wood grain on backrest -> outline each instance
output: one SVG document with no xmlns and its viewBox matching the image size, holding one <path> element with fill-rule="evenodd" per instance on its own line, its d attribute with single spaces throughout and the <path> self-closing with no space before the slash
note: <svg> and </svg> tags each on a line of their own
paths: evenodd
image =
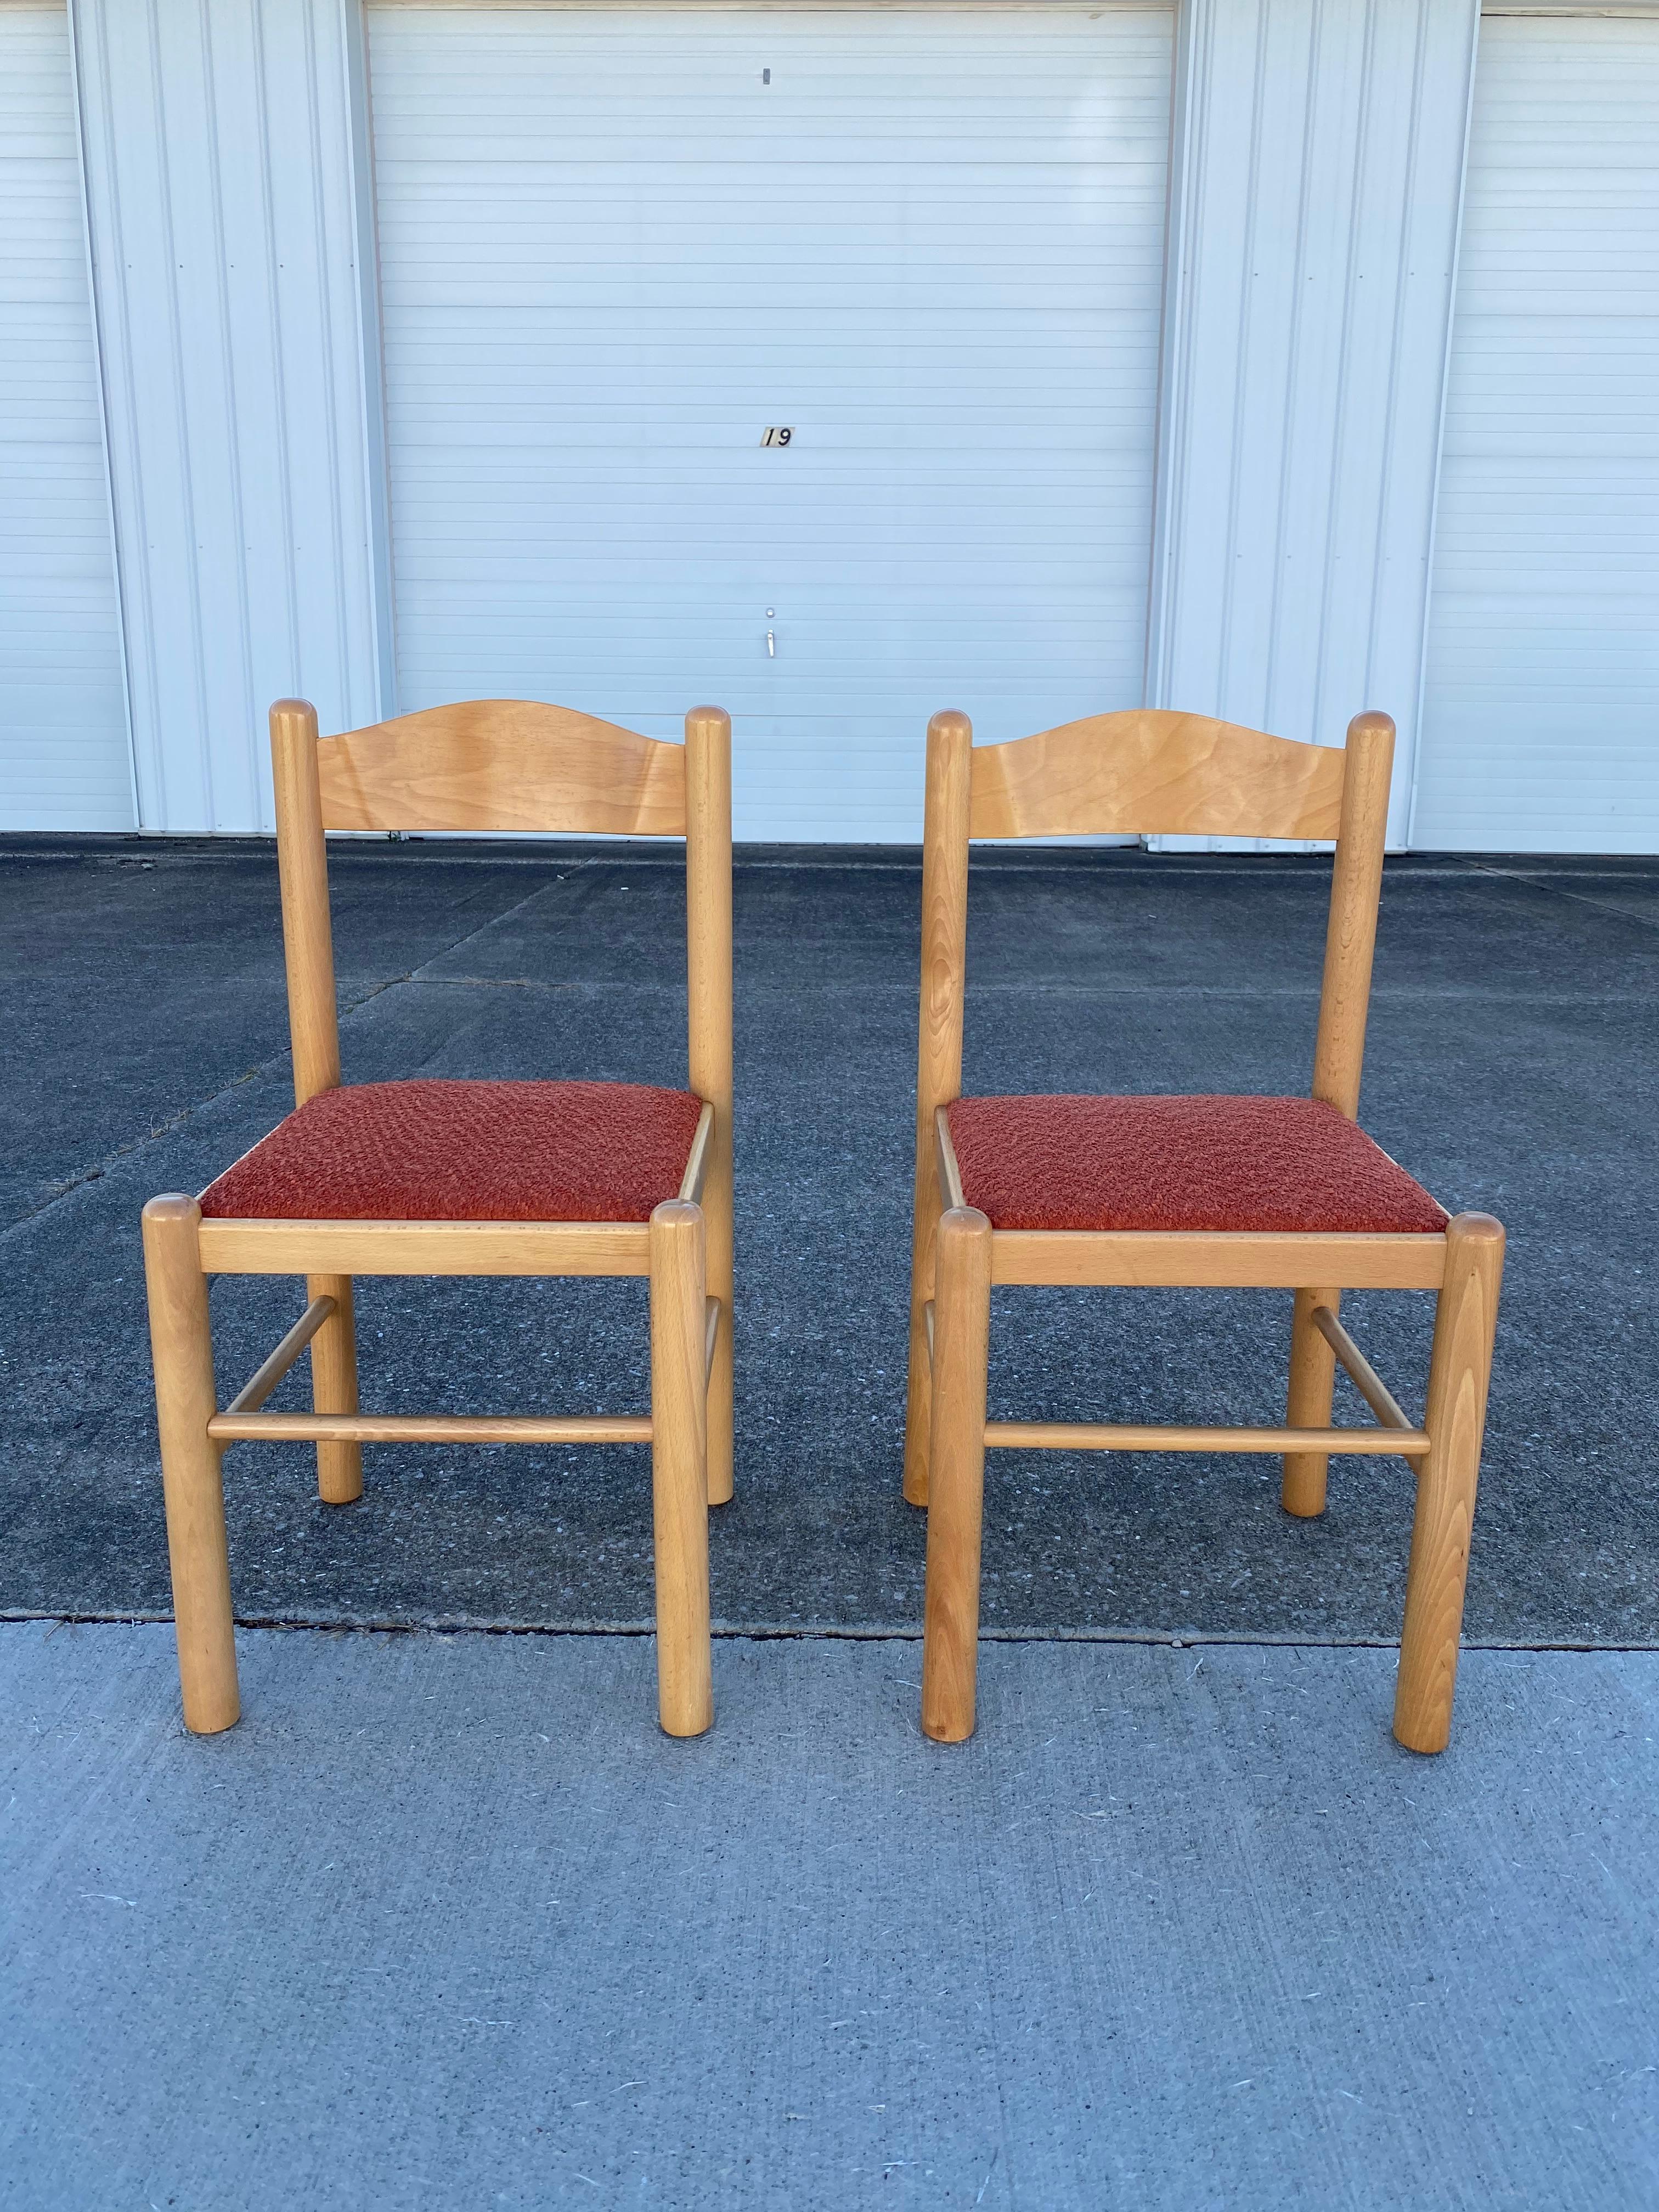
<svg viewBox="0 0 1659 2212">
<path fill-rule="evenodd" d="M 425 709 L 317 742 L 324 830 L 368 831 L 415 830 L 680 836 L 686 828 L 684 749 L 562 708 L 528 701 L 481 701 Z"/>
<path fill-rule="evenodd" d="M 1345 769 L 1344 750 L 1301 743 L 1203 716 L 1143 708 L 1095 716 L 1027 738 L 973 750 L 969 836 L 975 838 L 1121 834 L 1205 835 L 1293 839 L 1333 839 L 1338 833 Z"/>
</svg>

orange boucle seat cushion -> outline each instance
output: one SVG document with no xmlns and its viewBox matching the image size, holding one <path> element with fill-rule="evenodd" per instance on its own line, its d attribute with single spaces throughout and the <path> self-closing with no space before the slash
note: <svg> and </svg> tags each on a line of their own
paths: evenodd
<svg viewBox="0 0 1659 2212">
<path fill-rule="evenodd" d="M 678 1193 L 702 1109 L 702 1100 L 688 1092 L 617 1083 L 417 1079 L 336 1088 L 310 1099 L 209 1187 L 200 1200 L 204 1216 L 294 1219 L 645 1221 L 657 1204 Z"/>
<path fill-rule="evenodd" d="M 963 1098 L 947 1109 L 965 1197 L 999 1229 L 1438 1233 L 1448 1215 L 1434 1199 L 1361 1130 L 1330 1105 L 1307 1098 L 1209 1096 L 1057 1096 Z"/>
</svg>

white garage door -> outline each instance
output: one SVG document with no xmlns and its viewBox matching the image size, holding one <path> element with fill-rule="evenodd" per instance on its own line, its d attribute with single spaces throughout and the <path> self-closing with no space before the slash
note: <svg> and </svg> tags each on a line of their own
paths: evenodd
<svg viewBox="0 0 1659 2212">
<path fill-rule="evenodd" d="M 1578 852 L 1659 851 L 1659 20 L 1492 18 L 1482 21 L 1443 457 L 1414 844 L 1421 848 Z"/>
<path fill-rule="evenodd" d="M 10 829 L 130 830 L 133 816 L 110 518 L 84 236 L 67 17 L 64 5 L 0 5 L 0 827 Z"/>
<path fill-rule="evenodd" d="M 926 719 L 957 704 L 990 740 L 1142 698 L 1171 62 L 1170 14 L 1097 4 L 1085 9 L 836 12 L 374 7 L 369 19 L 386 356 L 400 703 L 406 708 L 475 694 L 545 696 L 664 735 L 701 699 L 728 707 L 737 725 L 738 836 L 782 840 L 917 838 Z"/>
</svg>

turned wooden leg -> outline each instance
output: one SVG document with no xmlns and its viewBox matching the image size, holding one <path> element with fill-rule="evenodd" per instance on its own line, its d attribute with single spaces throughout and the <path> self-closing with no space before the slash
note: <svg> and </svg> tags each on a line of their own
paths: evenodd
<svg viewBox="0 0 1659 2212">
<path fill-rule="evenodd" d="M 1393 1731 L 1402 1746 L 1423 1753 L 1438 1753 L 1449 1741 L 1466 1582 L 1504 1249 L 1504 1228 L 1489 1215 L 1458 1215 L 1448 1226 L 1445 1276 L 1437 1303 L 1425 1425 L 1431 1449 L 1420 1462 Z"/>
<path fill-rule="evenodd" d="M 987 1215 L 975 1209 L 956 1207 L 941 1216 L 936 1240 L 936 1291 L 922 1688 L 922 1731 L 936 1741 L 965 1741 L 974 1729 L 980 1589 L 992 1229 Z"/>
<path fill-rule="evenodd" d="M 143 1209 L 143 1234 L 179 1665 L 185 1727 L 194 1733 L 216 1733 L 235 1724 L 240 1707 L 219 1448 L 209 1437 L 207 1425 L 216 1408 L 207 1285 L 198 1255 L 199 1206 L 192 1197 L 175 1194 L 155 1197 Z"/>
<path fill-rule="evenodd" d="M 928 1504 L 933 1375 L 926 1330 L 925 1309 L 935 1294 L 935 1244 L 939 1209 L 932 1157 L 927 1161 L 925 1185 L 919 1174 L 914 1232 L 907 1401 L 903 1468 L 903 1496 L 909 1504 L 923 1508 Z"/>
<path fill-rule="evenodd" d="M 319 1413 L 356 1413 L 359 1407 L 352 1279 L 347 1276 L 308 1275 L 307 1297 L 332 1297 L 337 1309 L 311 1340 L 313 1409 Z M 317 1447 L 319 1493 L 323 1504 L 341 1504 L 359 1499 L 362 1488 L 362 1445 L 355 1443 L 320 1443 Z"/>
<path fill-rule="evenodd" d="M 1334 1288 L 1296 1291 L 1292 1321 L 1286 1425 L 1299 1427 L 1328 1427 L 1331 1419 L 1335 1363 L 1333 1348 L 1311 1324 L 1314 1308 L 1323 1304 L 1337 1313 L 1341 1292 Z M 1325 1510 L 1328 1457 L 1326 1453 L 1302 1452 L 1284 1455 L 1281 1501 L 1285 1510 L 1299 1517 L 1317 1517 Z"/>
<path fill-rule="evenodd" d="M 732 1307 L 729 1297 L 723 1298 L 712 1366 L 708 1376 L 706 1418 L 708 1438 L 707 1467 L 708 1505 L 715 1508 L 730 1502 L 733 1494 L 733 1466 L 734 1382 Z"/>
<path fill-rule="evenodd" d="M 713 1723 L 708 1581 L 707 1429 L 704 1365 L 706 1313 L 704 1217 L 699 1206 L 673 1199 L 657 1206 L 650 1222 L 650 1290 L 653 1507 L 659 1715 L 662 1729 L 672 1736 L 696 1736 Z"/>
<path fill-rule="evenodd" d="M 728 1136 L 723 1149 L 717 1136 L 703 1190 L 707 1294 L 720 1300 L 721 1312 L 707 1394 L 708 1503 L 714 1507 L 730 1502 L 733 1493 L 734 1361 L 734 1268 L 731 1146 Z"/>
</svg>

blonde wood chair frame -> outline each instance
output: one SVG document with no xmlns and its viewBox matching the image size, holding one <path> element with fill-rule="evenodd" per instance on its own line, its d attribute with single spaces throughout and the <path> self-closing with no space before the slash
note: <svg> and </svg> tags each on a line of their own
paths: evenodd
<svg viewBox="0 0 1659 2212">
<path fill-rule="evenodd" d="M 198 1734 L 228 1729 L 240 1713 L 220 1460 L 228 1443 L 244 1438 L 315 1441 L 321 1499 L 337 1505 L 361 1496 L 364 1442 L 649 1443 L 653 1455 L 659 1720 L 670 1735 L 696 1735 L 712 1724 L 707 1510 L 732 1495 L 732 910 L 730 723 L 721 710 L 699 707 L 686 716 L 684 747 L 532 702 L 482 702 L 439 708 L 320 740 L 312 706 L 287 699 L 270 709 L 280 878 L 296 1106 L 341 1083 L 325 831 L 476 830 L 685 836 L 687 860 L 690 1085 L 704 1103 L 678 1195 L 657 1206 L 648 1223 L 204 1219 L 198 1199 L 175 1193 L 151 1200 L 142 1220 L 185 1724 Z M 632 1416 L 385 1416 L 359 1411 L 351 1279 L 357 1274 L 648 1277 L 652 1410 Z M 206 1278 L 214 1273 L 306 1275 L 307 1310 L 228 1408 L 217 1408 Z M 258 1409 L 307 1346 L 312 1351 L 313 1413 L 268 1413 Z"/>
<path fill-rule="evenodd" d="M 1076 834 L 1200 834 L 1337 841 L 1311 1094 L 1354 1120 L 1358 1111 L 1393 752 L 1394 723 L 1380 713 L 1356 716 L 1343 749 L 1305 744 L 1197 716 L 1144 709 L 1104 715 L 1006 744 L 975 749 L 965 715 L 936 714 L 928 731 L 911 1320 L 903 1494 L 929 1510 L 922 1696 L 923 1731 L 939 1741 L 963 1741 L 974 1729 L 984 1454 L 988 1446 L 1283 1453 L 1282 1504 L 1299 1517 L 1323 1512 L 1329 1454 L 1401 1454 L 1416 1472 L 1417 1491 L 1394 1727 L 1402 1745 L 1431 1753 L 1448 1742 L 1504 1250 L 1504 1229 L 1488 1215 L 1465 1212 L 1433 1236 L 998 1230 L 964 1199 L 945 1109 L 961 1095 L 969 840 Z M 1275 1287 L 1294 1291 L 1286 1425 L 1262 1429 L 987 1420 L 989 1291 L 1011 1284 Z M 1356 1287 L 1431 1289 L 1438 1294 L 1425 1421 L 1414 1428 L 1339 1320 L 1340 1291 Z M 1376 1429 L 1330 1426 L 1335 1364 L 1340 1362 L 1379 1420 Z"/>
</svg>

